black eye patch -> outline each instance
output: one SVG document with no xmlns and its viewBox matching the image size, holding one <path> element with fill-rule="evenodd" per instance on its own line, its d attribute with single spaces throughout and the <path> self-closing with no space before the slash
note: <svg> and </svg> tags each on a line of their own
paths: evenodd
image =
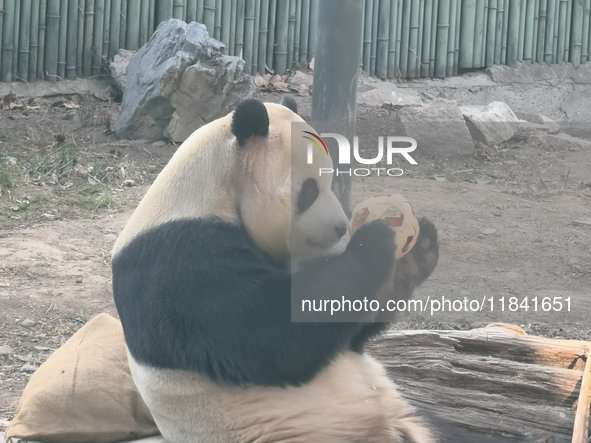
<svg viewBox="0 0 591 443">
<path fill-rule="evenodd" d="M 301 214 L 311 207 L 317 198 L 319 194 L 319 190 L 315 179 L 310 178 L 305 180 L 300 191 L 297 202 L 297 213 Z"/>
</svg>

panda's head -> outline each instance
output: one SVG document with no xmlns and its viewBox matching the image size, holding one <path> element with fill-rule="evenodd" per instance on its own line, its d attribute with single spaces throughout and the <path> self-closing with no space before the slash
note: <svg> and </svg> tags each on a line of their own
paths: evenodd
<svg viewBox="0 0 591 443">
<path fill-rule="evenodd" d="M 324 173 L 320 175 L 320 167 L 325 171 L 333 168 L 330 155 L 315 155 L 312 162 L 308 165 L 308 141 L 300 134 L 292 134 L 292 130 L 315 132 L 304 120 L 295 113 L 291 101 L 283 105 L 268 103 L 264 104 L 256 100 L 246 100 L 239 105 L 232 116 L 231 131 L 236 138 L 239 154 L 237 192 L 238 208 L 242 223 L 250 236 L 259 248 L 278 261 L 283 262 L 290 258 L 316 256 L 335 246 L 346 232 L 348 220 L 331 187 L 333 175 Z"/>
</svg>

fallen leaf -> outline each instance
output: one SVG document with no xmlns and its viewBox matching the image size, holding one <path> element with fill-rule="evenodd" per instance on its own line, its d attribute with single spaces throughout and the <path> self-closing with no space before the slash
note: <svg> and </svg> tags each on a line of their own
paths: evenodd
<svg viewBox="0 0 591 443">
<path fill-rule="evenodd" d="M 74 103 L 65 103 L 63 104 L 64 108 L 71 109 L 79 109 L 80 107 L 81 106 Z"/>
<path fill-rule="evenodd" d="M 259 75 L 258 75 L 254 78 L 254 82 L 257 87 L 262 88 L 266 88 L 269 86 L 269 82 Z"/>
</svg>

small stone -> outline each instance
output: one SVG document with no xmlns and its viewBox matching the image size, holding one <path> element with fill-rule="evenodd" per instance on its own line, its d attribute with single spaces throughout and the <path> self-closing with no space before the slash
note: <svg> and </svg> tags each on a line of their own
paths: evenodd
<svg viewBox="0 0 591 443">
<path fill-rule="evenodd" d="M 31 373 L 36 371 L 37 370 L 37 366 L 27 363 L 21 367 L 20 370 L 22 372 L 27 372 Z"/>
<path fill-rule="evenodd" d="M 167 143 L 166 142 L 161 140 L 162 141 L 157 141 L 152 144 L 153 147 L 162 147 L 166 146 Z"/>
<path fill-rule="evenodd" d="M 34 349 L 38 351 L 51 351 L 51 348 L 40 346 L 35 346 Z"/>
<path fill-rule="evenodd" d="M 124 181 L 124 186 L 129 187 L 135 186 L 135 181 L 130 179 L 128 179 Z"/>
<path fill-rule="evenodd" d="M 491 235 L 497 232 L 497 229 L 491 228 L 484 228 L 483 230 L 482 228 L 480 232 L 484 235 Z"/>
<path fill-rule="evenodd" d="M 7 356 L 12 354 L 13 350 L 10 346 L 6 345 L 2 345 L 1 347 L 0 345 L 0 356 Z"/>
<path fill-rule="evenodd" d="M 117 235 L 109 233 L 104 235 L 104 239 L 109 242 L 115 242 L 117 239 Z"/>
<path fill-rule="evenodd" d="M 83 283 L 83 278 L 81 277 L 77 277 L 76 279 L 76 283 L 79 284 Z"/>
<path fill-rule="evenodd" d="M 20 325 L 24 327 L 28 328 L 32 327 L 36 325 L 36 322 L 33 320 L 29 318 L 23 320 Z"/>
</svg>

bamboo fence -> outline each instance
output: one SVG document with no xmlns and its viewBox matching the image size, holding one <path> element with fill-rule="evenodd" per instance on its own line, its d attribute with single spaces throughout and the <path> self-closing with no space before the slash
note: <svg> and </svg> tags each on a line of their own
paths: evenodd
<svg viewBox="0 0 591 443">
<path fill-rule="evenodd" d="M 317 36 L 319 0 L 0 0 L 0 82 L 54 81 L 103 75 L 105 63 L 120 49 L 137 50 L 148 41 L 158 24 L 171 18 L 204 23 L 211 36 L 225 43 L 224 54 L 243 57 L 249 74 L 284 73 L 299 63 L 308 62 L 314 57 Z M 590 61 L 591 33 L 591 0 L 364 0 L 363 33 L 363 48 L 360 64 L 366 74 L 384 79 L 429 77 L 444 78 L 469 70 L 478 70 L 497 64 L 515 66 L 519 63 L 559 64 L 570 63 L 575 67 Z"/>
</svg>

